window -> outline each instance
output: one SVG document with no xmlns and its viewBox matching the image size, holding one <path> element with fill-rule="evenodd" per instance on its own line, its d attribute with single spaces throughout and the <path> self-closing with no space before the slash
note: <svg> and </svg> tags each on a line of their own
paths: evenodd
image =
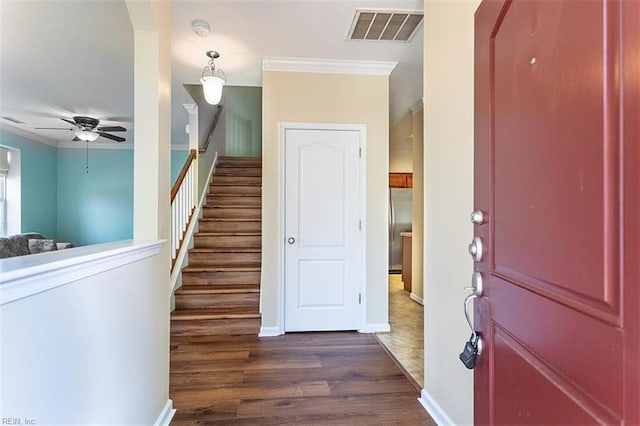
<svg viewBox="0 0 640 426">
<path fill-rule="evenodd" d="M 8 233 L 7 194 L 7 181 L 9 169 L 9 150 L 0 147 L 0 236 L 6 236 Z"/>
<path fill-rule="evenodd" d="M 7 236 L 7 220 L 6 197 L 6 189 L 7 173 L 0 170 L 0 236 Z"/>
</svg>

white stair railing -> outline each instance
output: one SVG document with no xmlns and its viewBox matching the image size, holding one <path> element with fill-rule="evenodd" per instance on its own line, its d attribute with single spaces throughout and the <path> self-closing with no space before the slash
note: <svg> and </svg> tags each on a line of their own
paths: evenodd
<svg viewBox="0 0 640 426">
<path fill-rule="evenodd" d="M 171 239 L 170 243 L 171 255 L 171 271 L 174 268 L 177 256 L 179 252 L 184 239 L 185 232 L 192 218 L 196 202 L 194 195 L 194 186 L 196 183 L 195 168 L 194 166 L 197 154 L 195 149 L 192 149 L 171 191 Z"/>
</svg>

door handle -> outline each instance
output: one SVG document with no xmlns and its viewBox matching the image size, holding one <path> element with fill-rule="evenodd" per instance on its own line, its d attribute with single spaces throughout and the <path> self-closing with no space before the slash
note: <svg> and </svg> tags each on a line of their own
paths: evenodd
<svg viewBox="0 0 640 426">
<path fill-rule="evenodd" d="M 293 237 L 289 237 L 287 240 L 287 242 L 291 245 L 293 245 L 295 242 L 295 238 Z"/>
<path fill-rule="evenodd" d="M 472 285 L 467 287 L 462 288 L 465 290 L 471 290 L 473 295 L 474 294 L 478 297 L 482 297 L 483 291 L 483 283 L 482 276 L 480 272 L 474 272 L 472 275 L 472 280 L 471 278 Z"/>
</svg>

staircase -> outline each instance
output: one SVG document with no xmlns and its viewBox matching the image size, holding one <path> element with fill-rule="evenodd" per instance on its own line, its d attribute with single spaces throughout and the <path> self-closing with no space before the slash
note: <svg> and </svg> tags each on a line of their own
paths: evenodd
<svg viewBox="0 0 640 426">
<path fill-rule="evenodd" d="M 171 336 L 229 335 L 248 334 L 257 335 L 260 327 L 259 303 L 261 254 L 261 179 L 262 173 L 260 157 L 221 157 L 218 162 L 199 224 L 198 231 L 194 236 L 194 246 L 188 253 L 189 265 L 182 270 L 182 286 L 175 294 L 175 309 L 171 316 Z"/>
</svg>

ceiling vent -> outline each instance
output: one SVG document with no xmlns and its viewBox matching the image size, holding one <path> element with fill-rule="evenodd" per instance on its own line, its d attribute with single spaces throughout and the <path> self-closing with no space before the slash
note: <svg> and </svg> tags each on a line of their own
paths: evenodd
<svg viewBox="0 0 640 426">
<path fill-rule="evenodd" d="M 412 38 L 423 19 L 423 12 L 419 11 L 377 10 L 356 10 L 349 34 L 349 39 L 354 40 L 377 40 L 392 41 L 409 42 Z"/>
</svg>

